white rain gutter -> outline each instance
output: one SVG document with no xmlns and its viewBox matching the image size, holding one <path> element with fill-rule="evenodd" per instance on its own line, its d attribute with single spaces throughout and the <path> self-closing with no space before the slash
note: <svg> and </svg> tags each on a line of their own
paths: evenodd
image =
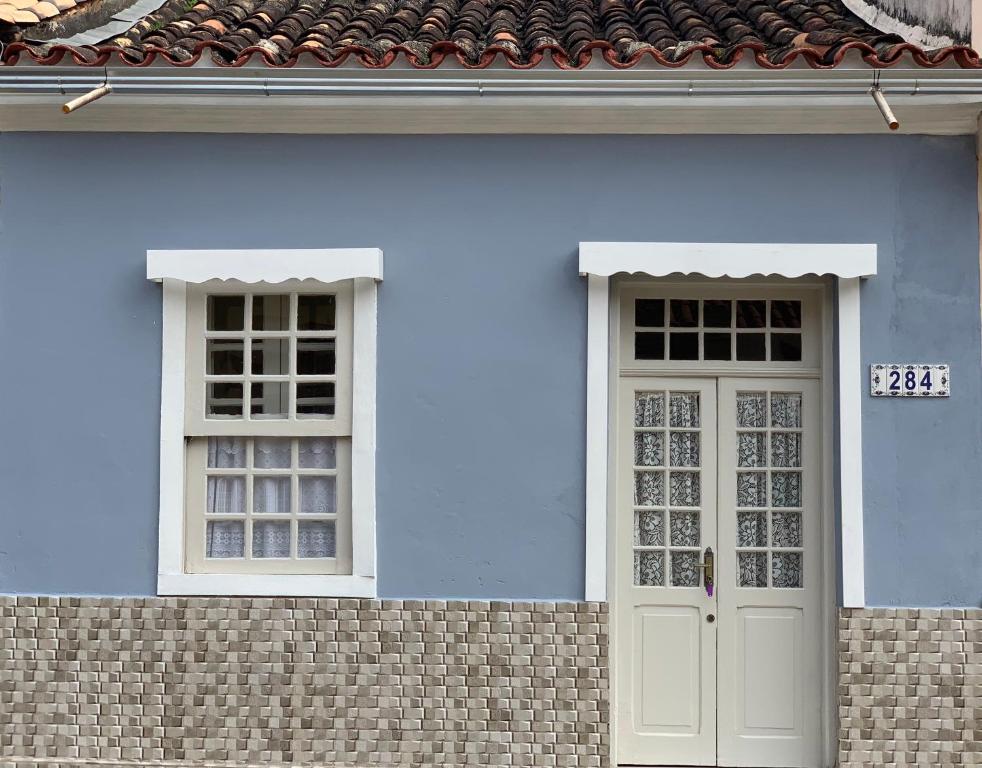
<svg viewBox="0 0 982 768">
<path fill-rule="evenodd" d="M 325 70 L 314 68 L 273 71 L 266 69 L 244 68 L 220 74 L 212 67 L 200 67 L 200 75 L 159 67 L 157 72 L 125 68 L 109 69 L 97 68 L 81 74 L 78 67 L 25 66 L 0 73 L 0 103 L 8 96 L 75 96 L 107 86 L 113 99 L 128 96 L 301 96 L 332 95 L 345 96 L 528 97 L 605 97 L 636 98 L 659 97 L 747 97 L 766 101 L 796 97 L 869 97 L 874 81 L 872 71 L 850 70 L 832 75 L 790 71 L 756 77 L 737 76 L 737 72 L 673 71 L 644 70 L 629 73 L 588 71 L 534 74 L 487 70 L 479 76 L 445 72 L 422 76 L 416 73 L 379 75 L 377 71 Z M 971 71 L 949 69 L 890 73 L 881 71 L 877 82 L 882 93 L 892 98 L 940 97 L 953 102 L 982 101 L 982 74 Z"/>
</svg>

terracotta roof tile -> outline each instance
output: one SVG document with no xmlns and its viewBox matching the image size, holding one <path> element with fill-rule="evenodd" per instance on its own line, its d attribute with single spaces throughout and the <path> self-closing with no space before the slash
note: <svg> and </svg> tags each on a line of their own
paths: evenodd
<svg viewBox="0 0 982 768">
<path fill-rule="evenodd" d="M 4 0 L 0 5 L 0 22 L 23 25 L 36 24 L 38 20 L 50 18 L 57 15 L 62 11 L 75 6 L 75 0 Z M 29 16 L 18 12 L 26 12 Z"/>
<path fill-rule="evenodd" d="M 252 61 L 278 68 L 298 64 L 334 67 L 353 62 L 368 68 L 385 68 L 402 59 L 415 68 L 433 68 L 451 60 L 467 68 L 483 68 L 501 62 L 520 70 L 549 61 L 563 69 L 581 69 L 597 57 L 613 69 L 643 64 L 679 67 L 699 58 L 712 68 L 725 69 L 747 58 L 763 68 L 780 69 L 800 60 L 815 68 L 835 67 L 852 50 L 874 68 L 905 62 L 931 68 L 952 61 L 962 67 L 979 67 L 979 56 L 964 45 L 931 51 L 906 43 L 902 38 L 876 30 L 851 13 L 840 0 L 197 0 L 169 0 L 122 34 L 93 47 L 29 42 L 30 31 L 4 49 L 3 62 L 10 66 L 25 56 L 41 64 L 75 63 L 87 67 L 118 63 L 143 67 L 155 61 L 188 66 L 206 57 L 219 66 L 242 66 Z M 0 0 L 0 19 L 27 25 L 73 4 L 75 0 Z"/>
</svg>

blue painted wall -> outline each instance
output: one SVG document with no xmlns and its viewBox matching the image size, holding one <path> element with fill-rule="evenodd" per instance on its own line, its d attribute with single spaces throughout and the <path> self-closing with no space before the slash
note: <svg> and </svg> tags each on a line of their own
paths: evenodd
<svg viewBox="0 0 982 768">
<path fill-rule="evenodd" d="M 381 593 L 385 596 L 580 598 L 583 591 L 585 288 L 574 267 L 579 240 L 640 240 L 877 242 L 881 275 L 863 287 L 863 361 L 944 360 L 953 364 L 953 397 L 948 402 L 864 401 L 867 590 L 870 604 L 978 605 L 982 580 L 982 502 L 978 236 L 973 143 L 967 138 L 850 137 L 301 137 L 7 134 L 0 137 L 0 348 L 4 365 L 0 414 L 0 592 L 150 594 L 155 593 L 160 331 L 160 288 L 143 279 L 146 249 L 379 246 L 386 252 L 386 278 L 380 290 L 378 537 Z"/>
</svg>

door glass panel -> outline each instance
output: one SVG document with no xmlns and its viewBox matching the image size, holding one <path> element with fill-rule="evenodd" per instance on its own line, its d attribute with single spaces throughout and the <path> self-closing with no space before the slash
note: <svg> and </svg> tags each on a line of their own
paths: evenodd
<svg viewBox="0 0 982 768">
<path fill-rule="evenodd" d="M 698 547 L 700 543 L 700 524 L 698 512 L 674 510 L 671 513 L 671 545 L 679 547 Z"/>
<path fill-rule="evenodd" d="M 664 554 L 661 550 L 635 552 L 634 571 L 634 584 L 640 586 L 662 586 L 664 582 Z"/>
<path fill-rule="evenodd" d="M 697 587 L 701 580 L 698 567 L 701 557 L 701 487 L 702 439 L 699 392 L 639 392 L 635 393 L 634 444 L 634 585 L 642 586 Z M 687 317 L 680 306 L 678 318 Z"/>
<path fill-rule="evenodd" d="M 766 507 L 766 472 L 738 472 L 737 477 L 737 507 Z"/>
<path fill-rule="evenodd" d="M 687 551 L 671 551 L 671 586 L 699 587 L 699 552 Z"/>
<path fill-rule="evenodd" d="M 664 466 L 664 436 L 662 432 L 636 432 L 635 437 L 635 466 Z"/>
<path fill-rule="evenodd" d="M 800 474 L 796 472 L 776 472 L 771 473 L 772 497 L 772 507 L 801 507 L 801 491 Z"/>
<path fill-rule="evenodd" d="M 699 395 L 695 393 L 672 393 L 670 400 L 670 426 L 674 428 L 699 427 Z"/>
<path fill-rule="evenodd" d="M 671 466 L 676 467 L 700 467 L 700 445 L 699 440 L 700 436 L 698 432 L 671 432 Z"/>
<path fill-rule="evenodd" d="M 699 474 L 694 472 L 671 472 L 671 502 L 672 506 L 695 507 L 700 506 L 700 481 Z"/>
<path fill-rule="evenodd" d="M 635 427 L 664 427 L 665 423 L 664 412 L 664 393 L 638 393 L 635 402 Z"/>
<path fill-rule="evenodd" d="M 801 428 L 802 395 L 795 393 L 771 393 L 771 410 L 772 426 L 782 428 Z"/>
<path fill-rule="evenodd" d="M 635 545 L 646 546 L 664 546 L 664 515 L 662 511 L 639 510 L 635 514 Z"/>
<path fill-rule="evenodd" d="M 737 447 L 738 451 L 737 462 L 738 467 L 759 467 L 766 466 L 765 434 L 753 432 L 739 432 L 737 439 Z"/>
<path fill-rule="evenodd" d="M 801 437 L 800 433 L 780 432 L 772 432 L 771 439 L 772 465 L 776 467 L 801 467 Z"/>
<path fill-rule="evenodd" d="M 741 428 L 762 428 L 767 426 L 766 418 L 767 396 L 763 393 L 737 393 L 737 426 Z"/>
<path fill-rule="evenodd" d="M 802 588 L 802 554 L 798 552 L 771 552 L 772 570 L 772 586 L 779 588 Z"/>
<path fill-rule="evenodd" d="M 737 512 L 737 547 L 761 547 L 767 545 L 767 512 Z"/>
<path fill-rule="evenodd" d="M 754 471 L 736 470 L 736 507 L 737 585 L 741 587 L 803 588 L 803 513 L 803 472 L 802 397 L 801 393 L 763 392 L 741 392 L 736 395 L 737 467 L 755 467 Z"/>
<path fill-rule="evenodd" d="M 774 511 L 772 515 L 772 538 L 774 547 L 800 547 L 802 539 L 801 534 L 801 513 L 795 512 L 782 512 Z"/>
<path fill-rule="evenodd" d="M 664 474 L 661 472 L 639 471 L 635 473 L 635 505 L 648 507 L 659 506 L 664 503 Z"/>
<path fill-rule="evenodd" d="M 633 332 L 635 360 L 670 361 L 783 362 L 788 363 L 802 362 L 805 338 L 802 328 L 802 304 L 801 300 L 665 299 L 637 298 L 634 302 Z"/>
<path fill-rule="evenodd" d="M 767 587 L 767 552 L 740 552 L 738 556 L 738 587 Z"/>
</svg>

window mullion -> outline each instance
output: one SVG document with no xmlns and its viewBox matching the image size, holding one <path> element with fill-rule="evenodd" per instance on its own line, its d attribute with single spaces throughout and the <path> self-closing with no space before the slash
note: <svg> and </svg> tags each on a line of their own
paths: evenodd
<svg viewBox="0 0 982 768">
<path fill-rule="evenodd" d="M 246 490 L 245 511 L 246 515 L 245 558 L 251 561 L 252 543 L 253 504 L 254 494 L 254 440 L 251 438 L 245 438 L 246 452 Z"/>
</svg>

